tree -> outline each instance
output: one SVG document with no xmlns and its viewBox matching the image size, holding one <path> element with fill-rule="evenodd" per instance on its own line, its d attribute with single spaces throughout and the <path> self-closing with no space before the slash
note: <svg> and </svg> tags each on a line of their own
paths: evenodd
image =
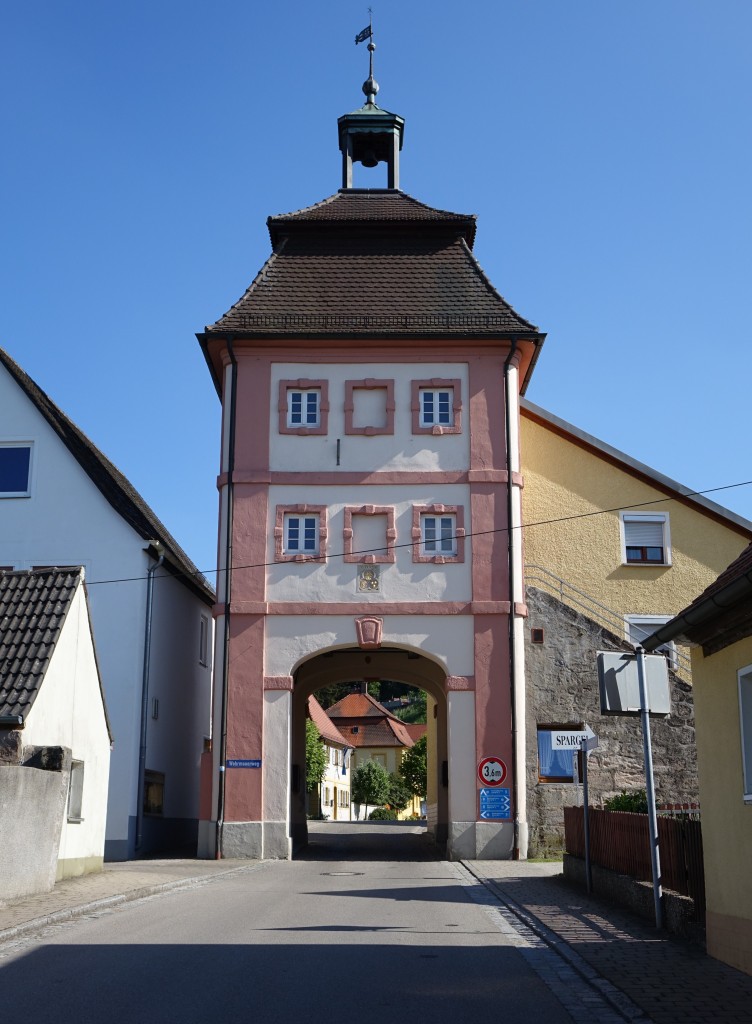
<svg viewBox="0 0 752 1024">
<path fill-rule="evenodd" d="M 312 720 L 306 719 L 306 790 L 310 792 L 321 783 L 327 767 L 327 753 L 326 748 L 315 725 Z"/>
<path fill-rule="evenodd" d="M 389 794 L 390 778 L 385 768 L 377 762 L 369 760 L 355 768 L 351 781 L 351 799 L 357 803 L 365 804 L 367 819 L 369 804 L 383 804 L 387 802 Z"/>
<path fill-rule="evenodd" d="M 410 789 L 399 774 L 391 773 L 389 776 L 389 791 L 387 799 L 388 805 L 398 813 L 404 811 L 410 802 L 412 794 Z"/>
<path fill-rule="evenodd" d="M 404 753 L 399 769 L 399 773 L 411 792 L 420 798 L 425 798 L 427 790 L 427 738 L 424 736 Z"/>
</svg>

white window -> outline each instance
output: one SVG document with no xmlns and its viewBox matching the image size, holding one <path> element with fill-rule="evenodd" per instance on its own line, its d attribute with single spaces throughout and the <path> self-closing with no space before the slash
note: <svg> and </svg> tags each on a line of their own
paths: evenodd
<svg viewBox="0 0 752 1024">
<path fill-rule="evenodd" d="M 454 426 L 453 395 L 453 388 L 423 389 L 419 390 L 420 410 L 420 417 L 419 422 L 421 427 L 444 426 Z"/>
<path fill-rule="evenodd" d="M 437 515 L 433 514 L 422 514 L 421 519 L 421 553 L 425 555 L 443 555 L 451 557 L 457 554 L 456 518 L 454 514 Z"/>
<path fill-rule="evenodd" d="M 578 726 L 566 725 L 559 727 L 548 725 L 538 727 L 537 732 L 538 760 L 538 783 L 570 783 L 577 780 L 581 759 L 580 753 L 572 750 L 559 750 L 553 749 L 552 735 L 555 731 L 578 729 Z"/>
<path fill-rule="evenodd" d="M 310 515 L 287 513 L 284 518 L 284 550 L 286 554 L 318 554 L 319 548 L 319 515 Z"/>
<path fill-rule="evenodd" d="M 68 822 L 75 823 L 80 823 L 83 819 L 82 815 L 83 801 L 84 762 L 79 760 L 73 760 L 71 764 L 68 799 L 67 818 Z"/>
<path fill-rule="evenodd" d="M 670 621 L 671 616 L 658 616 L 626 615 L 626 636 L 629 641 L 636 646 L 642 645 L 643 640 L 652 634 L 661 626 Z M 676 647 L 672 642 L 657 647 L 654 653 L 665 655 L 669 662 L 670 667 L 676 669 L 678 664 Z"/>
<path fill-rule="evenodd" d="M 304 390 L 291 389 L 287 391 L 287 427 L 319 427 L 321 422 L 321 392 L 319 388 Z"/>
<path fill-rule="evenodd" d="M 738 672 L 739 698 L 741 740 L 744 802 L 752 805 L 752 665 Z"/>
<path fill-rule="evenodd" d="M 28 497 L 30 493 L 30 479 L 32 446 L 29 442 L 23 443 L 0 443 L 0 497 Z"/>
<path fill-rule="evenodd" d="M 203 666 L 208 666 L 209 633 L 209 620 L 207 616 L 201 614 L 200 621 L 199 652 L 199 663 Z"/>
<path fill-rule="evenodd" d="M 625 564 L 636 565 L 671 565 L 671 558 L 669 532 L 669 521 L 667 513 L 633 513 L 621 512 L 620 517 L 622 540 L 622 559 Z"/>
</svg>

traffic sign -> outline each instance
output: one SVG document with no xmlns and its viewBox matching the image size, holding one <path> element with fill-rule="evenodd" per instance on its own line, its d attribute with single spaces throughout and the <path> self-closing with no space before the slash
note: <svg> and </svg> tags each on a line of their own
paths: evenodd
<svg viewBox="0 0 752 1024">
<path fill-rule="evenodd" d="M 507 774 L 507 769 L 505 764 L 499 757 L 485 757 L 480 762 L 478 766 L 478 776 L 482 785 L 494 787 L 501 786 L 506 778 Z"/>
<path fill-rule="evenodd" d="M 494 789 L 488 789 L 482 788 L 480 792 L 480 820 L 509 820 L 511 816 L 511 805 L 510 790 L 506 788 Z"/>
</svg>

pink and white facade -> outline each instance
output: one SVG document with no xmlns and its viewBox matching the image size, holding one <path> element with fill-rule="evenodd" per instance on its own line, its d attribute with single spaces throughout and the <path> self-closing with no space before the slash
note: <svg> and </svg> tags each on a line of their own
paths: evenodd
<svg viewBox="0 0 752 1024">
<path fill-rule="evenodd" d="M 471 256 L 475 219 L 425 207 L 397 189 L 344 189 L 315 207 L 269 221 L 274 253 L 239 303 L 199 337 L 224 407 L 221 474 L 211 818 L 201 823 L 200 853 L 205 856 L 290 857 L 296 842 L 305 840 L 304 737 L 306 698 L 320 686 L 342 681 L 387 677 L 423 687 L 436 703 L 437 737 L 430 825 L 452 858 L 525 856 L 523 590 L 520 530 L 507 531 L 520 523 L 518 398 L 543 337 L 497 294 Z M 507 798 L 482 814 L 479 763 L 488 756 L 505 762 Z M 345 119 L 346 152 L 377 115 L 379 132 L 390 116 L 371 102 Z"/>
</svg>

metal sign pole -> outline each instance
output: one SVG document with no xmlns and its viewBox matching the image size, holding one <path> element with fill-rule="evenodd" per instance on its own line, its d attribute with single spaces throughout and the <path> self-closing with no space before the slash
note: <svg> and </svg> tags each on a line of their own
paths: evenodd
<svg viewBox="0 0 752 1024">
<path fill-rule="evenodd" d="M 645 666 L 645 651 L 639 645 L 636 650 L 640 699 L 640 714 L 642 726 L 649 824 L 650 846 L 656 928 L 662 928 L 662 891 L 660 869 L 660 859 L 657 828 L 657 820 L 649 716 Z"/>
<path fill-rule="evenodd" d="M 582 779 L 583 785 L 583 795 L 584 805 L 583 810 L 585 861 L 586 884 L 588 894 L 592 893 L 592 883 L 590 853 L 589 816 L 588 764 L 588 750 L 587 739 L 584 735 L 580 744 L 580 748 L 582 757 L 583 773 Z"/>
</svg>

